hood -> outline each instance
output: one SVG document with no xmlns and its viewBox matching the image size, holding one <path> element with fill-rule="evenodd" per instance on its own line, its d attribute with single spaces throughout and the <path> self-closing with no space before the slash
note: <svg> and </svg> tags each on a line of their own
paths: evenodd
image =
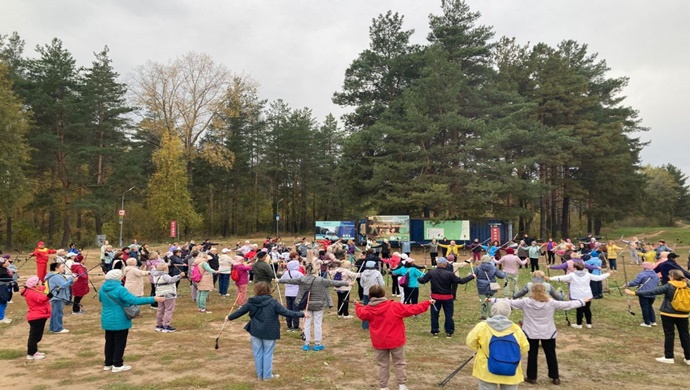
<svg viewBox="0 0 690 390">
<path fill-rule="evenodd" d="M 259 308 L 261 308 L 265 307 L 269 305 L 273 299 L 272 296 L 268 295 L 262 295 L 258 296 L 254 296 L 248 299 L 248 302 L 253 305 Z"/>
<path fill-rule="evenodd" d="M 688 287 L 687 283 L 683 281 L 681 281 L 669 280 L 671 281 L 667 282 L 676 288 L 681 288 Z"/>
<path fill-rule="evenodd" d="M 380 297 L 382 298 L 373 298 L 369 301 L 368 305 L 371 306 L 377 306 L 384 303 L 388 301 L 385 297 Z"/>
<path fill-rule="evenodd" d="M 168 273 L 164 271 L 155 270 L 151 270 L 150 273 L 154 278 L 157 277 L 164 275 L 167 275 Z"/>
<path fill-rule="evenodd" d="M 585 277 L 585 275 L 589 273 L 587 270 L 578 270 L 574 272 L 573 271 L 574 276 L 581 277 L 579 278 Z"/>
<path fill-rule="evenodd" d="M 120 287 L 122 287 L 121 281 L 119 280 L 111 279 L 113 280 L 105 280 L 100 290 L 104 291 L 105 292 L 110 293 L 116 289 Z"/>
<path fill-rule="evenodd" d="M 374 269 L 365 269 L 362 273 L 363 276 L 369 277 L 373 276 L 377 273 L 380 272 Z"/>
<path fill-rule="evenodd" d="M 499 315 L 499 316 L 490 317 L 490 318 L 486 320 L 487 324 L 494 330 L 499 331 L 497 332 L 502 332 L 512 327 L 513 323 L 511 320 L 504 316 Z"/>
<path fill-rule="evenodd" d="M 295 260 L 294 260 L 287 262 L 287 269 L 293 271 L 295 271 L 299 270 L 299 261 Z"/>
<path fill-rule="evenodd" d="M 546 282 L 545 281 L 543 278 L 539 277 L 532 277 L 531 282 L 534 283 L 538 283 L 542 284 Z"/>
</svg>

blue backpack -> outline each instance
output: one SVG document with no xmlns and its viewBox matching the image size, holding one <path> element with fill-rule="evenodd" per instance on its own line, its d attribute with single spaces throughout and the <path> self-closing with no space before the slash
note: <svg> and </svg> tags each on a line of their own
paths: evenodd
<svg viewBox="0 0 690 390">
<path fill-rule="evenodd" d="M 520 347 L 513 333 L 502 337 L 492 335 L 489 344 L 489 352 L 487 356 L 488 362 L 488 368 L 489 372 L 495 375 L 507 376 L 511 376 L 515 375 L 521 360 L 521 352 Z"/>
</svg>

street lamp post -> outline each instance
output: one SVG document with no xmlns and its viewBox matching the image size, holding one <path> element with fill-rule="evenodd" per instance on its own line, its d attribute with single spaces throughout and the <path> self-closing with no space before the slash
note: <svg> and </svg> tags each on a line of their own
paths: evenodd
<svg viewBox="0 0 690 390">
<path fill-rule="evenodd" d="M 282 198 L 276 202 L 276 214 L 275 218 L 276 222 L 276 240 L 279 236 L 279 205 L 283 200 L 283 198 Z"/>
<path fill-rule="evenodd" d="M 123 234 L 123 227 L 124 215 L 120 215 L 120 220 L 119 243 L 119 247 L 122 248 L 123 246 L 123 238 L 122 240 Z M 121 204 L 121 210 L 124 211 L 124 198 L 126 193 L 131 191 L 136 187 L 134 186 L 122 193 Z"/>
</svg>

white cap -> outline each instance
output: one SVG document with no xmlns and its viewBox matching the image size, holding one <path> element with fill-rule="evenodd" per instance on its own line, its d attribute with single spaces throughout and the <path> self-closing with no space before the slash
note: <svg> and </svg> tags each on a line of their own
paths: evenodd
<svg viewBox="0 0 690 390">
<path fill-rule="evenodd" d="M 224 248 L 220 251 L 223 253 L 227 253 L 231 252 L 231 250 L 227 248 Z"/>
<path fill-rule="evenodd" d="M 73 252 L 69 252 L 69 254 L 68 252 L 66 256 L 67 258 L 74 257 L 77 255 L 77 254 Z"/>
</svg>

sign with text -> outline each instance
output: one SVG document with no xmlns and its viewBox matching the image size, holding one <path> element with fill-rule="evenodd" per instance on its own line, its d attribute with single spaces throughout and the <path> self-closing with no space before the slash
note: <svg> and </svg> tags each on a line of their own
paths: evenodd
<svg viewBox="0 0 690 390">
<path fill-rule="evenodd" d="M 315 221 L 315 239 L 318 240 L 328 239 L 333 240 L 339 238 L 346 240 L 350 239 L 354 239 L 355 233 L 355 226 L 353 221 Z"/>
<path fill-rule="evenodd" d="M 375 240 L 382 239 L 388 239 L 392 241 L 401 241 L 406 238 L 409 240 L 410 236 L 410 220 L 409 216 L 369 216 L 367 219 L 367 237 Z"/>
<path fill-rule="evenodd" d="M 501 242 L 500 227 L 497 225 L 493 225 L 490 227 L 491 235 L 491 242 L 493 243 L 494 241 Z"/>
<path fill-rule="evenodd" d="M 121 216 L 125 216 L 125 211 L 126 210 L 122 209 L 120 211 L 119 209 L 118 215 Z"/>
<path fill-rule="evenodd" d="M 177 236 L 177 225 L 176 221 L 172 220 L 171 222 L 170 220 L 170 237 L 173 238 Z"/>
<path fill-rule="evenodd" d="M 424 239 L 427 240 L 435 239 L 440 240 L 445 237 L 449 240 L 462 240 L 466 241 L 470 239 L 470 221 L 464 220 L 432 221 L 426 220 L 424 222 Z"/>
</svg>

